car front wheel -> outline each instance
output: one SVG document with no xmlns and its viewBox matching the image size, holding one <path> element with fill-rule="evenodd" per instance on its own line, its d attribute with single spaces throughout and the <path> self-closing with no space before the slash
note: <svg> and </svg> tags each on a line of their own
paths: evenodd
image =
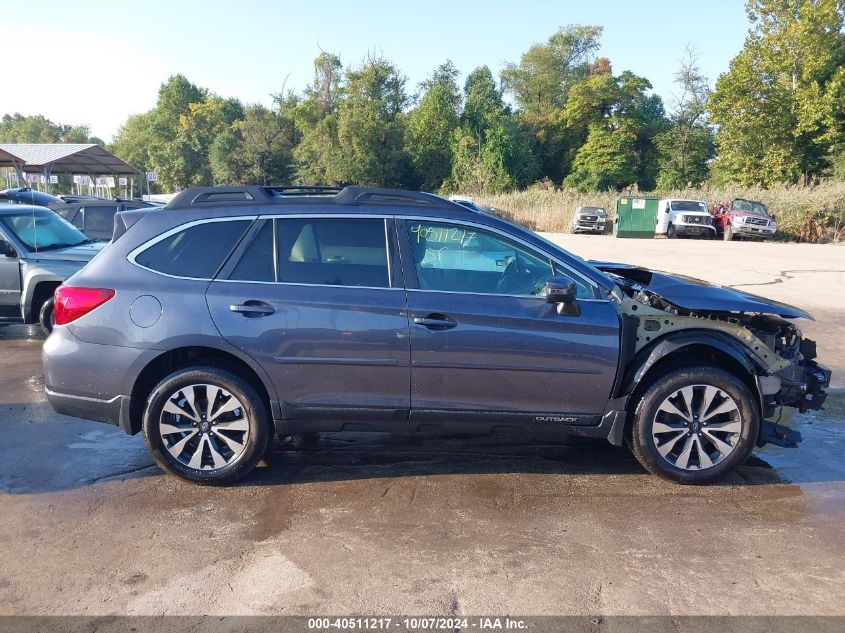
<svg viewBox="0 0 845 633">
<path fill-rule="evenodd" d="M 670 223 L 668 226 L 667 231 L 667 237 L 670 239 L 674 239 L 678 237 L 677 231 L 674 225 Z"/>
<path fill-rule="evenodd" d="M 752 451 L 759 432 L 760 418 L 751 390 L 736 376 L 716 367 L 706 366 L 678 367 L 666 373 L 655 381 L 643 394 L 636 407 L 628 440 L 635 457 L 650 472 L 679 483 L 688 484 L 708 483 L 721 478 L 745 462 Z"/>
<path fill-rule="evenodd" d="M 247 475 L 263 456 L 272 436 L 270 430 L 271 422 L 265 405 L 251 385 L 233 373 L 211 366 L 197 366 L 180 370 L 163 379 L 154 389 L 148 399 L 142 423 L 146 446 L 160 467 L 171 473 L 196 483 L 217 484 L 231 483 Z"/>
</svg>

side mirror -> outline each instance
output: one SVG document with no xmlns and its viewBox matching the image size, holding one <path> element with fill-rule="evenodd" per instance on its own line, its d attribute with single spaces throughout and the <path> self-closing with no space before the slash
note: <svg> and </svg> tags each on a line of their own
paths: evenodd
<svg viewBox="0 0 845 633">
<path fill-rule="evenodd" d="M 577 293 L 577 287 L 575 283 L 567 277 L 561 276 L 552 276 L 546 283 L 546 299 L 548 303 L 571 303 L 575 301 Z"/>
<path fill-rule="evenodd" d="M 0 255 L 2 255 L 11 258 L 17 257 L 17 253 L 13 246 L 8 242 L 0 237 Z"/>
<path fill-rule="evenodd" d="M 563 276 L 554 276 L 546 282 L 546 301 L 557 305 L 558 314 L 569 316 L 580 316 L 580 310 L 576 301 L 577 291 L 577 286 L 570 278 Z"/>
</svg>

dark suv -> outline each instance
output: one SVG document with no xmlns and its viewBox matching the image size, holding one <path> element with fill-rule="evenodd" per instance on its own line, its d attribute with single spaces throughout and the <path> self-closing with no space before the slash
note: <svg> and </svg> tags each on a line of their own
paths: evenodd
<svg viewBox="0 0 845 633">
<path fill-rule="evenodd" d="M 766 441 L 793 446 L 800 435 L 766 420 L 778 405 L 819 408 L 831 374 L 813 361 L 814 347 L 787 319 L 810 316 L 802 310 L 737 291 L 618 264 L 589 264 L 519 226 L 429 194 L 381 189 L 253 188 L 200 188 L 183 191 L 162 212 L 132 211 L 118 214 L 113 243 L 56 292 L 54 331 L 43 347 L 47 397 L 58 412 L 113 423 L 132 434 L 143 431 L 150 452 L 164 469 L 196 482 L 229 482 L 248 473 L 265 452 L 273 434 L 353 430 L 393 431 L 510 429 L 605 438 L 617 446 L 627 442 L 646 469 L 681 483 L 703 483 L 727 474 Z"/>
<path fill-rule="evenodd" d="M 144 208 L 161 208 L 154 203 L 132 198 L 118 198 L 110 199 L 87 196 L 66 195 L 58 196 L 25 188 L 0 191 L 0 200 L 48 207 L 81 230 L 88 238 L 99 241 L 108 241 L 112 234 L 115 214 L 122 211 Z"/>
</svg>

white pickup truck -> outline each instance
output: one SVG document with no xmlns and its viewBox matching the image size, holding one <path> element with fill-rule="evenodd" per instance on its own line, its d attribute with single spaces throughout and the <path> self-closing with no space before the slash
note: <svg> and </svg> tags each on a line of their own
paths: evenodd
<svg viewBox="0 0 845 633">
<path fill-rule="evenodd" d="M 659 235 L 666 235 L 669 239 L 689 235 L 709 239 L 716 238 L 716 229 L 714 225 L 713 217 L 708 210 L 705 202 L 697 200 L 669 199 L 662 199 L 659 203 L 655 233 Z"/>
</svg>

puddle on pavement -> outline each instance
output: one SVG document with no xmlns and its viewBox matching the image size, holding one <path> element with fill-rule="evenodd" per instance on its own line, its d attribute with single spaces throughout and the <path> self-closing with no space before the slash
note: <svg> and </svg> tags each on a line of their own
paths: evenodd
<svg viewBox="0 0 845 633">
<path fill-rule="evenodd" d="M 755 455 L 773 467 L 784 481 L 793 483 L 840 482 L 845 481 L 845 462 L 842 458 L 843 450 L 845 446 L 845 390 L 832 390 L 829 395 L 822 411 L 809 411 L 801 415 L 795 409 L 784 408 L 780 423 L 800 432 L 804 439 L 798 448 L 782 448 L 771 445 L 755 450 Z"/>
</svg>

